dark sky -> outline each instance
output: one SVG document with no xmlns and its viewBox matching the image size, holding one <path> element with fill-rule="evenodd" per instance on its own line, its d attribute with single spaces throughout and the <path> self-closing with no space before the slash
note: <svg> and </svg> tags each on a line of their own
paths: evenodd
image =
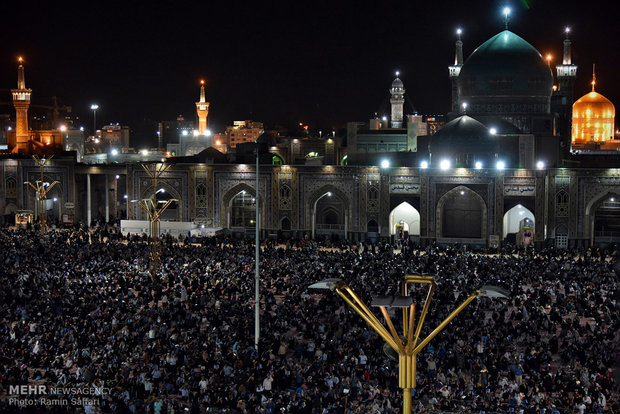
<svg viewBox="0 0 620 414">
<path fill-rule="evenodd" d="M 26 57 L 26 85 L 33 89 L 33 103 L 49 104 L 53 95 L 83 116 L 88 129 L 92 122 L 91 103 L 99 103 L 98 124 L 117 122 L 135 127 L 145 120 L 173 120 L 178 113 L 194 120 L 200 78 L 207 80 L 207 100 L 211 102 L 209 125 L 216 133 L 234 120 L 249 119 L 263 121 L 269 128 L 276 123 L 288 125 L 304 122 L 314 129 L 338 128 L 353 120 L 366 120 L 375 112 L 388 113 L 388 90 L 395 70 L 399 69 L 407 91 L 406 113 L 413 107 L 421 114 L 446 113 L 450 106 L 450 87 L 446 67 L 454 61 L 455 27 L 462 26 L 465 57 L 477 46 L 503 29 L 502 7 L 507 3 L 513 10 L 509 28 L 544 53 L 561 59 L 564 26 L 571 26 L 575 61 L 579 66 L 576 95 L 580 96 L 589 90 L 592 62 L 597 64 L 598 90 L 618 106 L 620 93 L 616 70 L 620 61 L 617 45 L 620 39 L 616 13 L 602 7 L 604 2 L 580 2 L 565 0 L 456 1 L 348 2 L 333 0 L 329 2 L 250 2 L 231 1 L 173 2 L 83 2 L 79 3 L 16 1 L 4 5 L 0 36 L 3 46 L 0 55 L 1 101 L 9 101 L 9 89 L 16 86 L 16 56 Z M 11 108 L 1 107 L 0 113 L 9 112 Z"/>
</svg>

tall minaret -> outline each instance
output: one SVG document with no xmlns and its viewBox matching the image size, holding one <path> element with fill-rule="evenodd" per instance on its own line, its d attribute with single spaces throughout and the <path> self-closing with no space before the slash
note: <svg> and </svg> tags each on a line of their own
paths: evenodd
<svg viewBox="0 0 620 414">
<path fill-rule="evenodd" d="M 12 151 L 16 153 L 22 150 L 27 150 L 28 148 L 29 135 L 28 120 L 28 110 L 30 103 L 32 89 L 26 89 L 23 62 L 23 58 L 19 56 L 18 76 L 17 89 L 11 89 L 13 102 L 16 112 L 16 138 L 15 145 Z"/>
<path fill-rule="evenodd" d="M 449 66 L 449 74 L 452 86 L 452 111 L 454 114 L 458 114 L 461 108 L 460 103 L 458 92 L 458 78 L 461 69 L 463 65 L 463 50 L 462 48 L 463 44 L 461 38 L 462 31 L 459 27 L 456 32 L 457 36 L 455 56 L 455 62 L 453 66 Z"/>
<path fill-rule="evenodd" d="M 572 64 L 571 53 L 571 42 L 569 38 L 570 28 L 565 27 L 565 39 L 563 43 L 563 57 L 562 64 L 556 66 L 556 72 L 558 85 L 557 90 L 552 94 L 556 96 L 555 100 L 557 103 L 554 111 L 558 114 L 557 132 L 559 132 L 560 140 L 560 147 L 563 151 L 562 156 L 568 157 L 571 146 L 572 116 L 572 111 L 574 100 L 574 87 L 577 71 L 577 66 Z"/>
<path fill-rule="evenodd" d="M 396 77 L 392 83 L 390 91 L 391 97 L 390 101 L 391 105 L 391 124 L 392 128 L 401 128 L 402 126 L 403 117 L 404 97 L 405 91 L 403 82 L 398 78 L 400 72 L 396 71 Z"/>
<path fill-rule="evenodd" d="M 571 55 L 571 42 L 569 38 L 570 28 L 566 27 L 565 31 L 566 37 L 564 41 L 563 54 L 563 60 L 562 65 L 555 66 L 559 85 L 559 90 L 564 92 L 563 96 L 567 98 L 566 105 L 572 106 L 573 100 L 573 92 L 575 77 L 576 79 L 577 66 L 572 64 Z"/>
<path fill-rule="evenodd" d="M 201 135 L 205 135 L 207 131 L 207 120 L 209 108 L 209 102 L 205 102 L 205 81 L 201 79 L 200 83 L 201 85 L 200 98 L 199 102 L 196 102 L 197 115 L 199 120 L 198 127 L 198 133 Z"/>
</svg>

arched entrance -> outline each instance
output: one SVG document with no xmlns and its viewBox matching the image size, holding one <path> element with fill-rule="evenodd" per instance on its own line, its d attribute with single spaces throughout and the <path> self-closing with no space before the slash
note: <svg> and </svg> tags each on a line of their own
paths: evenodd
<svg viewBox="0 0 620 414">
<path fill-rule="evenodd" d="M 437 222 L 437 233 L 439 237 L 457 239 L 487 239 L 487 210 L 485 202 L 479 194 L 464 186 L 459 186 L 449 191 L 441 197 L 438 203 L 436 212 Z"/>
<path fill-rule="evenodd" d="M 338 189 L 332 186 L 325 186 L 314 193 L 309 200 L 309 205 L 312 237 L 346 238 L 349 219 L 349 208 L 346 196 Z"/>
<path fill-rule="evenodd" d="M 250 228 L 255 227 L 256 211 L 256 200 L 254 195 L 245 190 L 241 190 L 231 198 L 229 205 L 229 228 Z"/>
<path fill-rule="evenodd" d="M 535 226 L 535 216 L 529 209 L 520 204 L 518 204 L 505 212 L 503 219 L 503 232 L 502 237 L 510 244 L 521 246 L 526 246 L 534 242 Z"/>
<path fill-rule="evenodd" d="M 592 235 L 591 237 L 593 245 L 603 247 L 611 243 L 620 243 L 620 195 L 612 193 L 608 193 L 594 202 L 590 211 Z"/>
<path fill-rule="evenodd" d="M 405 238 L 406 235 L 413 236 L 420 236 L 420 215 L 417 209 L 407 202 L 403 202 L 392 210 L 389 216 L 390 234 L 395 236 L 395 238 Z"/>
<path fill-rule="evenodd" d="M 160 217 L 160 220 L 167 221 L 182 221 L 182 203 L 179 194 L 176 190 L 166 183 L 160 182 L 155 190 L 152 186 L 144 190 L 141 199 L 153 199 L 154 191 L 156 191 L 156 198 L 158 202 L 158 208 L 161 208 L 161 205 L 167 201 L 173 199 L 173 200 Z M 149 220 L 149 218 L 144 210 L 139 208 L 140 220 Z"/>
</svg>

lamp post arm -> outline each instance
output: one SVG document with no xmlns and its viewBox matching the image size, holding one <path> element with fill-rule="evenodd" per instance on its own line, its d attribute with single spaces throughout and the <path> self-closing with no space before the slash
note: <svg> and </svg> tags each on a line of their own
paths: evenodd
<svg viewBox="0 0 620 414">
<path fill-rule="evenodd" d="M 389 315 L 385 306 L 381 306 L 380 309 L 385 319 L 394 340 L 399 347 L 399 353 L 402 354 L 405 352 L 405 348 L 403 344 L 401 339 L 399 337 L 391 319 Z"/>
<path fill-rule="evenodd" d="M 173 199 L 169 199 L 171 200 L 167 200 L 166 202 L 157 212 L 158 218 L 166 210 L 173 201 L 177 201 Z"/>
<path fill-rule="evenodd" d="M 48 187 L 47 186 L 46 193 L 50 191 L 57 183 L 58 185 L 58 181 L 56 181 L 52 182 Z"/>
<path fill-rule="evenodd" d="M 31 183 L 32 182 L 27 182 L 27 183 L 35 192 L 39 192 L 39 188 Z"/>
<path fill-rule="evenodd" d="M 353 292 L 350 287 L 344 285 L 336 287 L 336 291 L 345 301 L 352 308 L 396 351 L 399 352 L 400 350 L 398 345 L 383 326 L 364 304 L 359 299 Z M 350 298 L 347 293 L 351 296 Z"/>
<path fill-rule="evenodd" d="M 466 307 L 475 299 L 477 298 L 481 291 L 477 290 L 473 293 L 460 305 L 442 322 L 421 342 L 417 345 L 413 351 L 414 356 L 415 355 L 420 352 L 423 347 L 425 346 L 439 333 Z"/>
</svg>

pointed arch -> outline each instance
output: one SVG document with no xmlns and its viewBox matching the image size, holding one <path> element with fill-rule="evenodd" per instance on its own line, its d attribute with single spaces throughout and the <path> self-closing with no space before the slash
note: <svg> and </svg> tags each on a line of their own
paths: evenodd
<svg viewBox="0 0 620 414">
<path fill-rule="evenodd" d="M 439 200 L 436 207 L 436 228 L 438 237 L 459 238 L 477 238 L 486 239 L 488 236 L 487 214 L 488 216 L 487 206 L 483 198 L 476 192 L 465 186 L 460 185 L 445 193 Z M 459 227 L 460 224 L 467 227 Z M 474 224 L 479 223 L 479 227 Z"/>
<path fill-rule="evenodd" d="M 530 232 L 534 234 L 535 217 L 532 211 L 531 211 L 526 207 L 520 204 L 518 204 L 507 210 L 503 217 L 503 227 L 502 238 L 505 239 L 509 233 L 510 234 L 518 233 L 522 229 L 523 225 L 527 225 L 531 228 Z M 524 222 L 524 220 L 528 220 L 529 222 Z"/>
<path fill-rule="evenodd" d="M 342 212 L 344 221 L 344 237 L 347 238 L 348 230 L 351 220 L 351 201 L 345 193 L 337 187 L 331 184 L 327 184 L 322 186 L 313 192 L 311 194 L 307 199 L 305 206 L 305 222 L 307 226 L 309 225 L 311 231 L 314 235 L 316 228 L 316 212 L 315 210 L 319 201 L 329 193 L 343 204 L 343 208 Z"/>
<path fill-rule="evenodd" d="M 390 235 L 400 235 L 401 238 L 405 231 L 412 236 L 420 236 L 420 212 L 408 202 L 403 201 L 392 210 L 389 215 Z"/>
<path fill-rule="evenodd" d="M 183 203 L 181 195 L 175 188 L 165 181 L 160 180 L 156 189 L 151 185 L 143 189 L 140 199 L 152 198 L 155 191 L 164 190 L 164 194 L 158 194 L 158 200 L 164 200 L 175 199 L 177 201 L 169 206 L 161 217 L 162 220 L 175 221 L 183 221 L 183 208 L 182 210 Z M 138 212 L 140 220 L 148 220 L 146 213 L 140 208 Z"/>
<path fill-rule="evenodd" d="M 220 219 L 220 226 L 227 228 L 231 228 L 231 208 L 233 199 L 239 194 L 244 191 L 253 196 L 256 197 L 256 193 L 255 188 L 245 183 L 239 183 L 227 191 L 222 198 L 220 204 L 220 211 L 223 212 Z M 260 227 L 263 227 L 266 219 L 266 211 L 263 197 L 259 194 L 260 218 Z"/>
<path fill-rule="evenodd" d="M 620 192 L 613 189 L 605 191 L 599 193 L 588 202 L 585 209 L 585 233 L 590 240 L 590 244 L 594 246 L 597 230 L 597 225 L 596 221 L 597 211 L 607 203 L 618 204 L 618 208 L 620 208 Z"/>
</svg>

